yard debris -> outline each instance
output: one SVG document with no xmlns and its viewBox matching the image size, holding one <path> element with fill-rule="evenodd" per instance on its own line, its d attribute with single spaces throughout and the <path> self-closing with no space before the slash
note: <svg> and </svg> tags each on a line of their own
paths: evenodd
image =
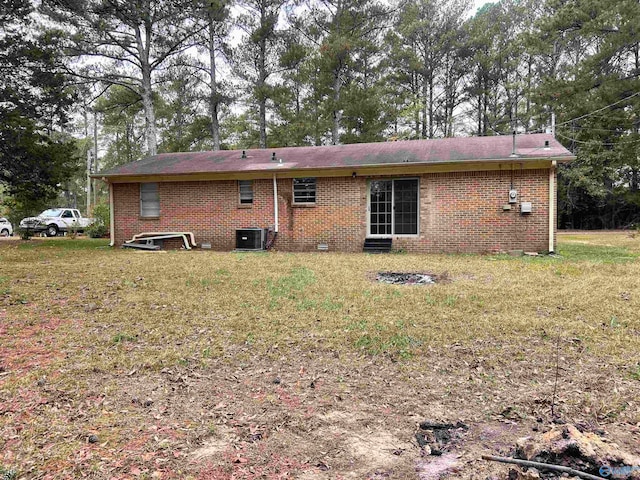
<svg viewBox="0 0 640 480">
<path fill-rule="evenodd" d="M 481 456 L 485 460 L 520 465 L 527 468 L 526 472 L 522 472 L 514 469 L 510 469 L 508 478 L 511 480 L 530 480 L 542 478 L 538 470 L 558 472 L 589 480 L 598 480 L 602 477 L 600 477 L 576 470 L 572 468 L 558 465 L 536 462 L 505 457 L 501 457 L 486 455 Z"/>
<path fill-rule="evenodd" d="M 448 450 L 450 444 L 462 436 L 463 432 L 468 431 L 468 426 L 462 422 L 450 423 L 432 422 L 434 421 L 426 420 L 419 424 L 415 437 L 419 446 L 423 451 L 425 455 L 430 455 L 439 456 Z"/>
<path fill-rule="evenodd" d="M 97 435 L 93 434 L 90 434 L 87 439 L 88 443 L 95 444 L 99 442 L 99 438 Z"/>
<path fill-rule="evenodd" d="M 517 445 L 514 464 L 519 460 L 528 461 L 568 468 L 588 475 L 601 477 L 602 468 L 608 468 L 613 470 L 613 478 L 640 479 L 640 470 L 631 468 L 640 465 L 640 458 L 622 450 L 618 445 L 609 441 L 596 433 L 583 431 L 571 424 L 552 426 L 550 430 L 545 433 L 519 439 Z M 549 478 L 548 470 L 553 468 L 545 469 L 535 465 L 540 472 L 539 477 L 527 477 L 517 476 L 513 478 Z M 585 478 L 594 478 L 588 476 L 571 473 Z M 614 475 L 621 471 L 624 475 Z"/>
<path fill-rule="evenodd" d="M 376 281 L 389 284 L 402 284 L 423 285 L 436 283 L 436 279 L 434 275 L 425 273 L 412 273 L 390 272 L 379 272 L 376 276 Z"/>
</svg>

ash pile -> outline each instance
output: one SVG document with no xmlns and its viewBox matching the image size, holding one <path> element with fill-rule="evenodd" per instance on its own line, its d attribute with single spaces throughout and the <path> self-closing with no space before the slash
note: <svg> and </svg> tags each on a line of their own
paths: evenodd
<svg viewBox="0 0 640 480">
<path fill-rule="evenodd" d="M 379 272 L 376 276 L 376 281 L 383 283 L 399 285 L 405 284 L 412 285 L 422 285 L 435 284 L 436 282 L 436 276 L 424 273 L 413 273 L 391 272 Z"/>
<path fill-rule="evenodd" d="M 443 423 L 426 420 L 419 424 L 415 436 L 416 440 L 424 455 L 430 455 L 439 456 L 446 452 L 461 439 L 464 434 L 468 429 L 467 425 L 461 422 L 451 423 Z"/>
</svg>

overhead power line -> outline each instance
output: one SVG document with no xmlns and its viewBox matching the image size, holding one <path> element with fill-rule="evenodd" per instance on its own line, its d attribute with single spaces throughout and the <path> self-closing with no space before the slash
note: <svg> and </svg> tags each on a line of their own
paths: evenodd
<svg viewBox="0 0 640 480">
<path fill-rule="evenodd" d="M 640 91 L 639 91 L 613 103 L 596 110 L 583 115 L 564 122 L 558 123 L 556 124 L 556 128 L 570 123 L 593 115 L 612 107 L 627 100 L 636 96 L 640 95 Z"/>
<path fill-rule="evenodd" d="M 574 142 L 578 144 L 597 144 L 603 146 L 616 146 L 621 145 L 640 144 L 640 140 L 625 141 L 615 142 L 609 142 L 605 143 L 596 141 L 589 141 L 579 140 L 560 133 L 556 131 L 556 135 L 570 141 Z"/>
</svg>

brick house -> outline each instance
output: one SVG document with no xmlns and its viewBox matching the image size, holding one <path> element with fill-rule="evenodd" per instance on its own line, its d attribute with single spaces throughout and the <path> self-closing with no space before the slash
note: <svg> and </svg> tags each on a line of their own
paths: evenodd
<svg viewBox="0 0 640 480">
<path fill-rule="evenodd" d="M 120 245 L 136 233 L 154 231 L 192 231 L 198 243 L 210 243 L 215 250 L 235 249 L 238 229 L 269 228 L 277 233 L 273 248 L 289 251 L 315 251 L 319 248 L 347 252 L 362 251 L 366 240 L 391 239 L 394 247 L 411 252 L 484 252 L 517 249 L 529 251 L 553 251 L 555 244 L 556 212 L 556 165 L 575 158 L 549 134 L 439 139 L 312 147 L 292 147 L 258 150 L 160 154 L 94 175 L 107 182 L 110 188 L 112 245 Z"/>
</svg>

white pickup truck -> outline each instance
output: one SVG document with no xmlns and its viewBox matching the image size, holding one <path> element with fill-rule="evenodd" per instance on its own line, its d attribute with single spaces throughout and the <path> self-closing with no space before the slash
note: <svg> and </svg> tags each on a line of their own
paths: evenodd
<svg viewBox="0 0 640 480">
<path fill-rule="evenodd" d="M 20 228 L 25 229 L 29 229 L 36 233 L 44 232 L 48 237 L 54 237 L 61 233 L 74 231 L 73 232 L 83 233 L 84 229 L 94 222 L 94 219 L 82 217 L 78 209 L 67 208 L 54 208 L 46 210 L 36 217 L 28 217 L 21 220 L 20 224 Z"/>
</svg>

